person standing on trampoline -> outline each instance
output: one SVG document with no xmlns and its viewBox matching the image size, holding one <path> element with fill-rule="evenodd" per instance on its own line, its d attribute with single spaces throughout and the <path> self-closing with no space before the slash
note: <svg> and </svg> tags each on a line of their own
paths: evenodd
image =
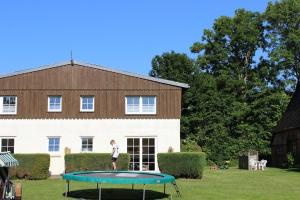
<svg viewBox="0 0 300 200">
<path fill-rule="evenodd" d="M 113 170 L 117 170 L 117 167 L 116 162 L 118 158 L 119 154 L 119 148 L 115 141 L 116 140 L 111 140 L 110 143 L 112 146 L 113 147 L 112 152 L 112 168 Z"/>
</svg>

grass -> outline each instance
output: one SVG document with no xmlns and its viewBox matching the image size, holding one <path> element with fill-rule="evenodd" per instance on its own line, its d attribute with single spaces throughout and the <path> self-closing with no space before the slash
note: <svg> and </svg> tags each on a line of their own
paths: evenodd
<svg viewBox="0 0 300 200">
<path fill-rule="evenodd" d="M 254 200 L 298 200 L 300 196 L 300 170 L 285 170 L 273 168 L 269 168 L 265 171 L 249 171 L 232 168 L 228 170 L 211 171 L 206 169 L 203 180 L 182 179 L 178 179 L 177 183 L 183 196 L 181 200 L 191 200 L 195 199 L 200 200 Z M 58 200 L 62 199 L 67 200 L 63 196 L 65 188 L 65 182 L 59 178 L 39 181 L 30 181 L 26 180 L 22 181 L 23 193 L 23 200 Z M 114 200 L 118 199 L 123 200 L 138 199 L 142 199 L 142 186 L 136 186 L 133 192 L 130 185 L 109 185 L 107 184 L 103 186 L 102 195 L 102 200 Z M 98 199 L 96 185 L 92 183 L 71 182 L 70 194 L 73 198 L 68 199 Z M 169 199 L 169 197 L 163 194 L 163 186 L 159 185 L 147 186 L 146 199 Z M 174 196 L 174 190 L 171 186 L 167 186 L 167 193 L 173 193 L 173 199 L 181 199 Z"/>
</svg>

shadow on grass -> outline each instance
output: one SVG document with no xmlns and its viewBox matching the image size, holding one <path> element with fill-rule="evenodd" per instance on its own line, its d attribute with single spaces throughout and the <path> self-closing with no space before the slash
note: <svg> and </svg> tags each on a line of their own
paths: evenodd
<svg viewBox="0 0 300 200">
<path fill-rule="evenodd" d="M 286 171 L 291 172 L 300 172 L 300 168 L 289 168 L 291 169 L 286 169 Z"/>
<path fill-rule="evenodd" d="M 134 190 L 128 189 L 115 189 L 117 188 L 111 189 L 107 188 L 103 188 L 102 191 L 101 199 L 104 200 L 138 200 L 142 199 L 143 194 L 143 190 L 139 189 Z M 99 198 L 99 194 L 97 189 L 85 189 L 83 190 L 79 190 L 71 191 L 68 193 L 68 197 L 70 197 L 78 199 L 97 199 Z M 146 190 L 145 196 L 147 200 L 150 200 L 167 198 L 170 195 L 159 192 L 158 192 L 150 190 Z M 65 193 L 62 194 L 65 195 Z"/>
</svg>

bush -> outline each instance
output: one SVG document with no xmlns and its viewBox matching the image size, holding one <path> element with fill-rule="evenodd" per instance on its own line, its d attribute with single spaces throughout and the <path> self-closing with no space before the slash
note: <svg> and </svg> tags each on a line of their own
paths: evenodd
<svg viewBox="0 0 300 200">
<path fill-rule="evenodd" d="M 206 158 L 205 153 L 201 152 L 186 152 L 182 153 L 159 153 L 158 156 L 158 161 L 159 167 L 162 173 L 166 173 L 172 175 L 176 177 L 193 178 L 197 178 L 201 179 L 203 175 L 204 167 L 206 164 Z"/>
<path fill-rule="evenodd" d="M 195 140 L 188 138 L 181 141 L 181 152 L 202 152 L 202 148 L 199 146 Z"/>
<path fill-rule="evenodd" d="M 292 168 L 295 167 L 295 159 L 292 153 L 288 153 L 287 156 L 287 166 L 288 168 Z"/>
<path fill-rule="evenodd" d="M 111 170 L 112 168 L 111 158 L 111 154 L 107 153 L 77 153 L 75 154 L 69 154 L 65 155 L 65 169 L 66 173 L 71 172 L 78 171 L 99 170 Z M 128 170 L 129 166 L 130 156 L 127 154 L 120 154 L 118 159 L 117 162 L 117 166 L 118 170 Z"/>
<path fill-rule="evenodd" d="M 47 179 L 49 176 L 50 156 L 49 154 L 16 154 L 12 155 L 19 161 L 19 166 L 10 168 L 10 177 L 15 178 L 24 179 L 22 178 L 33 180 L 38 180 Z"/>
</svg>

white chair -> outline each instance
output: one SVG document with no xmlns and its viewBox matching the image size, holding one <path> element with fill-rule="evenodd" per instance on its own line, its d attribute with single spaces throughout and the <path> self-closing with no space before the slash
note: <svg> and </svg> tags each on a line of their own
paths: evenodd
<svg viewBox="0 0 300 200">
<path fill-rule="evenodd" d="M 262 160 L 259 162 L 259 166 L 258 166 L 260 170 L 264 170 L 266 168 L 267 160 Z"/>
<path fill-rule="evenodd" d="M 249 163 L 249 170 L 257 170 L 257 161 L 253 160 L 250 160 Z"/>
</svg>

